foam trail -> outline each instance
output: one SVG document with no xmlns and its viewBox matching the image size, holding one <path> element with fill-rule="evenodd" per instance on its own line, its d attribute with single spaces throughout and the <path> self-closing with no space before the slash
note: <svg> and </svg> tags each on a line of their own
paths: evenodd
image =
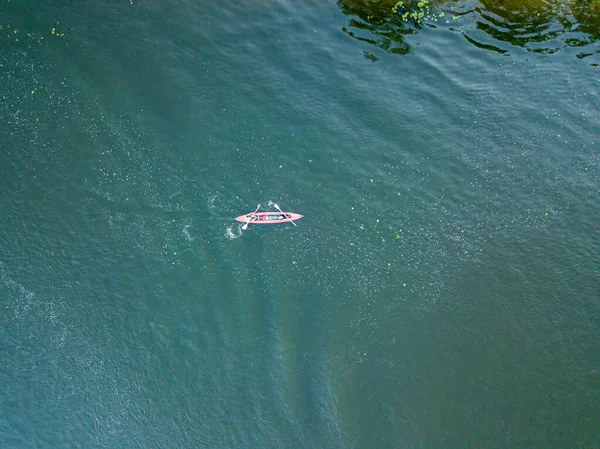
<svg viewBox="0 0 600 449">
<path fill-rule="evenodd" d="M 238 223 L 237 225 L 232 225 L 226 228 L 226 237 L 231 240 L 239 238 L 242 234 L 242 224 Z M 237 231 L 233 231 L 236 229 L 237 227 Z"/>
</svg>

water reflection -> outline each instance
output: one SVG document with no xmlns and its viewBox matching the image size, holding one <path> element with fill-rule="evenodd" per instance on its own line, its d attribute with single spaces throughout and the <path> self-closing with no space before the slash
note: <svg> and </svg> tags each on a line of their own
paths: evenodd
<svg viewBox="0 0 600 449">
<path fill-rule="evenodd" d="M 392 9 L 396 2 L 383 0 L 384 1 L 373 2 L 366 0 L 341 0 L 339 4 L 343 12 L 350 17 L 348 25 L 341 30 L 356 39 L 376 46 L 391 53 L 404 54 L 410 52 L 410 47 L 404 39 L 404 35 L 417 33 L 416 29 L 407 25 Z M 377 59 L 371 53 L 365 52 L 365 57 L 374 61 Z"/>
<path fill-rule="evenodd" d="M 517 47 L 536 53 L 551 54 L 564 50 L 572 51 L 576 57 L 581 59 L 600 54 L 598 43 L 600 35 L 600 2 L 593 0 L 526 0 L 483 0 L 479 2 L 468 1 L 449 3 L 421 0 L 406 0 L 398 3 L 388 0 L 340 0 L 338 4 L 343 12 L 349 17 L 349 22 L 342 30 L 353 38 L 376 46 L 390 53 L 406 54 L 412 50 L 407 35 L 418 33 L 423 27 L 434 28 L 442 27 L 461 34 L 475 46 L 505 54 Z M 376 61 L 374 54 L 365 52 L 365 57 Z M 590 63 L 598 65 L 595 57 Z"/>
</svg>

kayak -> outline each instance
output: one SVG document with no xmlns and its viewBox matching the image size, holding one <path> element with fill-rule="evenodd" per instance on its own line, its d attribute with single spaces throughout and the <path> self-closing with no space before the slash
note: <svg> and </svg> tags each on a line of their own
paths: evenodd
<svg viewBox="0 0 600 449">
<path fill-rule="evenodd" d="M 239 222 L 253 224 L 273 224 L 284 223 L 297 220 L 303 217 L 302 215 L 296 213 L 288 212 L 257 212 L 238 216 L 234 219 Z"/>
</svg>

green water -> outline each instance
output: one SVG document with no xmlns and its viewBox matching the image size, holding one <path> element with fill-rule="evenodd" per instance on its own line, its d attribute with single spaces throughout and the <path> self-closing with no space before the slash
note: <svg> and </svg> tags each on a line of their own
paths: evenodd
<svg viewBox="0 0 600 449">
<path fill-rule="evenodd" d="M 372 24 L 370 14 L 348 3 L 290 3 L 67 2 L 60 4 L 13 1 L 0 6 L 0 446 L 8 448 L 588 448 L 600 446 L 600 364 L 599 120 L 597 46 L 593 32 L 569 29 L 551 16 L 547 26 L 563 26 L 545 46 L 496 34 L 481 24 L 499 11 L 464 7 L 460 19 L 421 26 L 401 25 L 394 17 Z M 243 229 L 231 218 L 254 209 L 259 202 L 267 210 L 270 202 L 305 216 L 296 224 Z M 586 47 L 573 45 L 575 32 Z"/>
</svg>

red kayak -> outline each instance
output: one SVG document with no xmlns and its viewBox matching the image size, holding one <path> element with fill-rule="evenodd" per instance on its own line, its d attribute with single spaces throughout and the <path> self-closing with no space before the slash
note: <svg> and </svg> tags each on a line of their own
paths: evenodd
<svg viewBox="0 0 600 449">
<path fill-rule="evenodd" d="M 296 213 L 288 212 L 257 212 L 238 216 L 234 219 L 239 222 L 253 224 L 273 224 L 284 223 L 294 221 L 299 219 L 303 217 L 302 215 Z"/>
</svg>

